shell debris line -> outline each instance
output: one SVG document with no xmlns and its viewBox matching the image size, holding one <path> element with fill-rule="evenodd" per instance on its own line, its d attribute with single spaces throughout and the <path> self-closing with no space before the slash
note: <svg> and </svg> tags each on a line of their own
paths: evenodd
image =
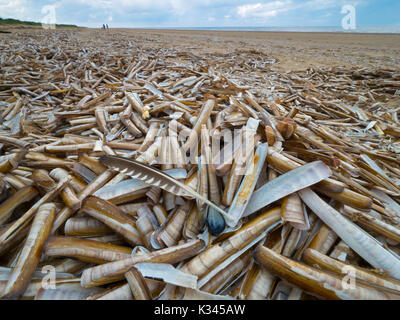
<svg viewBox="0 0 400 320">
<path fill-rule="evenodd" d="M 289 72 L 275 68 L 276 60 L 257 50 L 234 50 L 225 54 L 195 54 L 180 47 L 154 47 L 145 39 L 135 39 L 121 32 L 98 33 L 95 39 L 82 40 L 72 31 L 59 30 L 44 37 L 40 32 L 8 34 L 0 39 L 0 299 L 61 299 L 119 300 L 178 299 L 304 300 L 311 299 L 400 299 L 400 106 L 392 107 L 400 92 L 400 70 L 396 69 L 325 67 Z"/>
</svg>

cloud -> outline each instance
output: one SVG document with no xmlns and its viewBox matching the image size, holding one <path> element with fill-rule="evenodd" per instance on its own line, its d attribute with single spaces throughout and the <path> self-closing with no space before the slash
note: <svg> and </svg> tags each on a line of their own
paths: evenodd
<svg viewBox="0 0 400 320">
<path fill-rule="evenodd" d="M 283 12 L 288 10 L 288 6 L 292 3 L 290 0 L 286 1 L 275 1 L 267 3 L 260 3 L 243 5 L 237 7 L 237 13 L 241 18 L 256 17 L 263 17 L 263 18 L 276 16 L 278 13 Z"/>
<path fill-rule="evenodd" d="M 116 2 L 121 2 L 123 1 L 115 1 L 97 0 L 80 0 L 78 2 L 81 4 L 83 4 L 87 5 L 91 7 L 102 8 L 112 8 L 115 3 Z M 61 1 L 65 3 L 67 1 Z M 72 2 L 70 1 L 69 1 L 67 2 Z"/>
<path fill-rule="evenodd" d="M 297 20 L 298 16 L 303 15 L 303 21 L 305 16 L 309 15 L 313 12 L 327 10 L 331 10 L 330 14 L 324 17 L 331 17 L 333 8 L 341 8 L 342 5 L 349 4 L 356 6 L 366 1 L 364 0 L 357 0 L 353 1 L 349 0 L 309 0 L 305 1 L 287 0 L 279 0 L 277 1 L 271 1 L 255 3 L 240 5 L 236 7 L 236 13 L 238 18 L 243 20 L 255 22 L 260 22 L 265 21 L 274 17 L 282 16 L 284 14 L 287 16 L 293 16 L 293 20 Z"/>
<path fill-rule="evenodd" d="M 372 5 L 372 10 L 381 6 L 379 0 L 33 0 L 0 0 L 0 16 L 26 20 L 41 21 L 44 16 L 41 12 L 41 8 L 46 5 L 56 5 L 57 23 L 70 23 L 92 27 L 98 27 L 107 22 L 114 27 L 198 27 L 213 25 L 224 26 L 292 26 L 315 25 L 339 25 L 341 18 L 340 10 L 343 4 L 357 5 L 362 4 Z M 393 3 L 398 5 L 398 0 L 385 0 Z"/>
<path fill-rule="evenodd" d="M 27 9 L 29 5 L 28 1 L 24 0 L 0 0 L 0 17 L 19 19 L 23 19 L 26 18 L 26 15 L 28 11 Z"/>
<path fill-rule="evenodd" d="M 330 9 L 337 7 L 341 7 L 344 5 L 351 5 L 356 6 L 365 2 L 366 1 L 360 0 L 309 0 L 304 3 L 305 4 L 300 4 L 295 7 L 314 11 Z"/>
</svg>

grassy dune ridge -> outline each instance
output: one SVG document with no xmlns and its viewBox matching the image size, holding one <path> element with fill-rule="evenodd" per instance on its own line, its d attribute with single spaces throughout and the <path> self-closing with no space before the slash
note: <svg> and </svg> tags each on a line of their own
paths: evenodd
<svg viewBox="0 0 400 320">
<path fill-rule="evenodd" d="M 0 18 L 0 26 L 5 25 L 15 25 L 34 26 L 32 27 L 38 26 L 38 27 L 42 26 L 42 23 L 38 22 L 27 21 L 23 21 L 15 19 L 8 18 L 4 19 L 5 18 Z M 64 24 L 56 24 L 56 27 L 67 27 L 76 28 L 79 26 L 74 25 Z"/>
</svg>

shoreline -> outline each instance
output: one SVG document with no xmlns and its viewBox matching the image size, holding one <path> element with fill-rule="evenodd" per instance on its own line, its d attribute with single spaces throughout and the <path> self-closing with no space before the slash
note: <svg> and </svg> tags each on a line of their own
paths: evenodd
<svg viewBox="0 0 400 320">
<path fill-rule="evenodd" d="M 212 28 L 208 29 L 204 28 L 142 28 L 140 27 L 126 28 L 120 27 L 122 28 L 111 28 L 108 30 L 117 30 L 115 31 L 124 30 L 132 30 L 155 31 L 175 31 L 179 32 L 182 31 L 205 32 L 225 32 L 229 33 L 236 32 L 241 32 L 245 33 L 249 32 L 266 33 L 279 33 L 288 34 L 292 33 L 309 34 L 322 34 L 357 35 L 399 35 L 400 37 L 400 32 L 366 32 L 332 31 L 297 31 L 293 30 L 289 31 L 275 30 L 257 30 L 249 28 L 250 29 L 233 29 L 229 30 L 225 29 Z M 96 30 L 101 30 L 101 28 L 80 27 L 84 28 Z"/>
<path fill-rule="evenodd" d="M 383 36 L 400 36 L 400 32 L 367 32 L 359 31 L 361 32 L 341 31 L 306 31 L 302 30 L 298 31 L 294 30 L 287 31 L 281 30 L 257 30 L 257 28 L 239 29 L 210 28 L 170 28 L 156 27 L 152 28 L 140 27 L 116 27 L 114 28 L 109 28 L 109 31 L 146 31 L 153 32 L 151 31 L 174 32 L 198 32 L 205 33 L 209 32 L 230 33 L 259 33 L 276 34 L 274 33 L 283 34 L 304 34 L 327 35 L 346 35 L 353 36 L 360 35 Z M 44 29 L 40 26 L 34 26 L 6 24 L 0 24 L 0 29 L 12 29 L 35 30 Z M 89 30 L 94 31 L 98 30 L 102 31 L 103 29 L 99 27 L 71 26 L 57 26 L 56 30 L 70 29 L 77 30 Z"/>
</svg>

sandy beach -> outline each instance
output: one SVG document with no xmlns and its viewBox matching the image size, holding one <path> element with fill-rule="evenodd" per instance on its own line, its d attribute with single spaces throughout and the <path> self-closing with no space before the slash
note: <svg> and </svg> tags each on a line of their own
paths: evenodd
<svg viewBox="0 0 400 320">
<path fill-rule="evenodd" d="M 159 29 L 110 29 L 107 34 L 112 38 L 121 37 L 125 39 L 140 40 L 144 47 L 161 48 L 176 47 L 195 54 L 229 53 L 238 50 L 257 50 L 277 60 L 276 68 L 286 71 L 304 70 L 311 67 L 326 66 L 339 66 L 375 68 L 397 68 L 400 64 L 400 34 L 369 34 L 347 33 L 306 33 L 300 32 L 224 31 L 179 30 Z M 107 31 L 96 29 L 64 29 L 59 30 L 69 30 L 74 37 L 84 40 L 96 41 L 96 34 L 104 35 Z M 39 28 L 14 28 L 7 28 L 14 33 L 38 33 L 47 34 Z M 5 34 L 0 34 L 0 39 L 8 36 Z"/>
<path fill-rule="evenodd" d="M 209 53 L 228 53 L 238 49 L 246 49 L 259 50 L 277 60 L 277 67 L 287 71 L 294 71 L 319 66 L 337 66 L 397 68 L 400 64 L 400 34 L 373 34 L 339 33 L 307 33 L 265 32 L 207 31 L 128 29 L 113 29 L 108 32 L 117 35 L 123 34 L 134 39 L 140 39 L 145 44 L 152 47 L 165 47 L 176 46 L 196 54 Z M 89 37 L 103 30 L 86 29 L 79 32 L 80 37 Z"/>
</svg>

